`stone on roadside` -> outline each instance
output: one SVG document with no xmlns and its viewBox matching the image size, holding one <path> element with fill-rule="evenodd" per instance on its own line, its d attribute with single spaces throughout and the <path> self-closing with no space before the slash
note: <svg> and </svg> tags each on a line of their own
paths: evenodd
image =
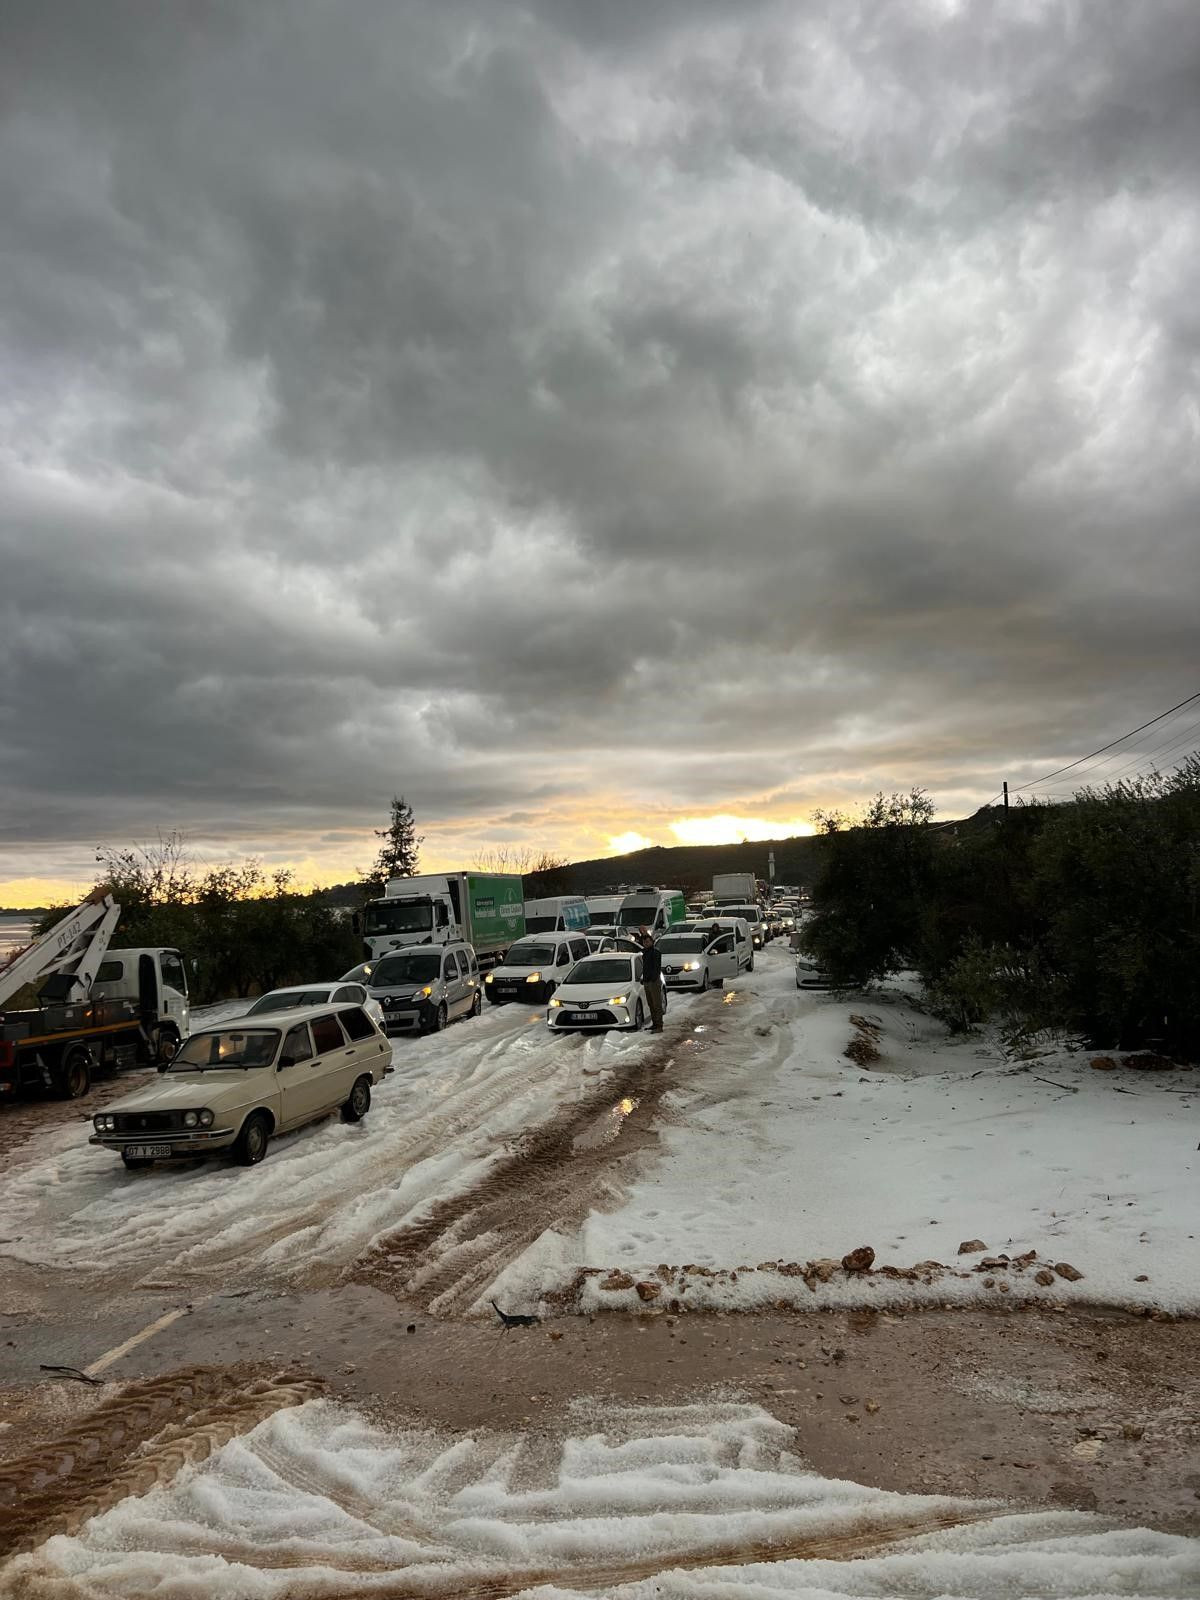
<svg viewBox="0 0 1200 1600">
<path fill-rule="evenodd" d="M 1069 1262 L 1059 1262 L 1054 1264 L 1054 1271 L 1059 1277 L 1072 1282 L 1081 1280 L 1084 1275 Z"/>
<path fill-rule="evenodd" d="M 829 1282 L 838 1268 L 839 1263 L 835 1260 L 830 1258 L 819 1258 L 809 1264 L 813 1274 L 820 1282 Z M 872 1260 L 874 1252 L 870 1252 Z M 845 1260 L 841 1265 L 845 1266 Z"/>
<path fill-rule="evenodd" d="M 875 1251 L 868 1245 L 863 1245 L 852 1250 L 842 1258 L 841 1264 L 844 1270 L 849 1273 L 864 1273 L 870 1270 L 875 1259 Z"/>
<path fill-rule="evenodd" d="M 639 1281 L 634 1285 L 640 1300 L 644 1302 L 649 1302 L 658 1298 L 661 1292 L 661 1284 L 648 1281 Z"/>
<path fill-rule="evenodd" d="M 634 1287 L 634 1280 L 630 1274 L 614 1269 L 601 1283 L 599 1287 L 603 1290 L 612 1292 L 624 1290 Z"/>
<path fill-rule="evenodd" d="M 1035 1282 L 1045 1287 L 1049 1287 L 1055 1283 L 1055 1276 L 1053 1272 L 1046 1268 L 1041 1268 L 1035 1275 Z"/>
<path fill-rule="evenodd" d="M 1090 1059 L 1089 1065 L 1093 1070 L 1110 1071 L 1116 1069 L 1117 1063 L 1112 1057 L 1106 1056 L 1098 1056 Z"/>
<path fill-rule="evenodd" d="M 961 1255 L 984 1252 L 988 1248 L 983 1240 L 976 1239 L 970 1239 L 960 1243 L 957 1254 Z"/>
</svg>

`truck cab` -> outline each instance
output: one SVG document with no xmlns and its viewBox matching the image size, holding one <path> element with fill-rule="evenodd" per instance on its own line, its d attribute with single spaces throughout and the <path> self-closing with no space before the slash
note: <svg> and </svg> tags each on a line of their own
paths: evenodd
<svg viewBox="0 0 1200 1600">
<path fill-rule="evenodd" d="M 110 949 L 99 966 L 92 987 L 92 996 L 101 1000 L 135 1000 L 141 1014 L 155 1017 L 160 1025 L 181 1040 L 190 1033 L 190 1005 L 186 967 L 180 952 L 174 949 L 148 948 Z"/>
</svg>

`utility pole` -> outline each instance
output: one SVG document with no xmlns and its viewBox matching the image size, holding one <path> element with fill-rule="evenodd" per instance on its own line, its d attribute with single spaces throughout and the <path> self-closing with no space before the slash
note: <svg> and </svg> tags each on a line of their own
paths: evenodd
<svg viewBox="0 0 1200 1600">
<path fill-rule="evenodd" d="M 1003 809 L 1007 815 L 1009 808 L 1009 786 L 1007 780 L 1004 780 L 1002 785 L 1003 801 Z"/>
</svg>

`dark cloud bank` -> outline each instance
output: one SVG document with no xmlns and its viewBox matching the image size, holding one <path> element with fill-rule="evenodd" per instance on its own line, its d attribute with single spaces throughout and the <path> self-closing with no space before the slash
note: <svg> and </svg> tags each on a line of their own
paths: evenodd
<svg viewBox="0 0 1200 1600">
<path fill-rule="evenodd" d="M 1075 5 L 487 3 L 81 4 L 6 6 L 0 55 L 0 877 L 51 870 L 95 841 L 177 824 L 219 840 L 338 835 L 373 823 L 398 784 L 427 819 L 567 817 L 599 791 L 636 826 L 650 808 L 678 814 L 815 802 L 922 780 L 953 810 L 1081 752 L 1195 687 L 1200 310 L 1200 8 L 1188 3 Z"/>
</svg>

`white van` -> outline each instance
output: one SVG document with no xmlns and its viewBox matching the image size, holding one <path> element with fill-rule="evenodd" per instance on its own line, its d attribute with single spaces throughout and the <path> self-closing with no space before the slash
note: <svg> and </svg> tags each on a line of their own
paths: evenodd
<svg viewBox="0 0 1200 1600">
<path fill-rule="evenodd" d="M 656 938 L 674 924 L 684 920 L 686 916 L 686 902 L 682 891 L 649 887 L 642 887 L 626 895 L 623 899 L 617 914 L 617 929 L 619 934 L 635 937 L 641 927 L 647 928 L 652 938 Z"/>
<path fill-rule="evenodd" d="M 725 979 L 737 979 L 742 970 L 753 970 L 753 951 L 749 932 L 742 920 L 727 919 L 722 923 L 693 923 L 689 932 L 668 931 L 656 941 L 662 960 L 663 982 L 667 988 L 692 989 L 702 993 L 711 987 L 721 988 Z"/>
<path fill-rule="evenodd" d="M 592 953 L 586 935 L 581 932 L 554 932 L 523 936 L 512 945 L 502 963 L 486 974 L 484 981 L 484 993 L 493 1005 L 516 1001 L 539 1004 L 547 1001 L 575 964 Z"/>
<path fill-rule="evenodd" d="M 589 897 L 585 901 L 589 915 L 591 928 L 601 927 L 615 929 L 618 912 L 624 896 L 619 894 Z"/>
<path fill-rule="evenodd" d="M 769 927 L 759 906 L 755 904 L 720 905 L 716 908 L 720 918 L 731 918 L 743 920 L 749 928 L 754 950 L 761 950 L 770 937 Z"/>
<path fill-rule="evenodd" d="M 529 934 L 585 930 L 591 922 L 587 904 L 581 896 L 566 895 L 526 900 L 524 904 L 525 932 Z"/>
</svg>

